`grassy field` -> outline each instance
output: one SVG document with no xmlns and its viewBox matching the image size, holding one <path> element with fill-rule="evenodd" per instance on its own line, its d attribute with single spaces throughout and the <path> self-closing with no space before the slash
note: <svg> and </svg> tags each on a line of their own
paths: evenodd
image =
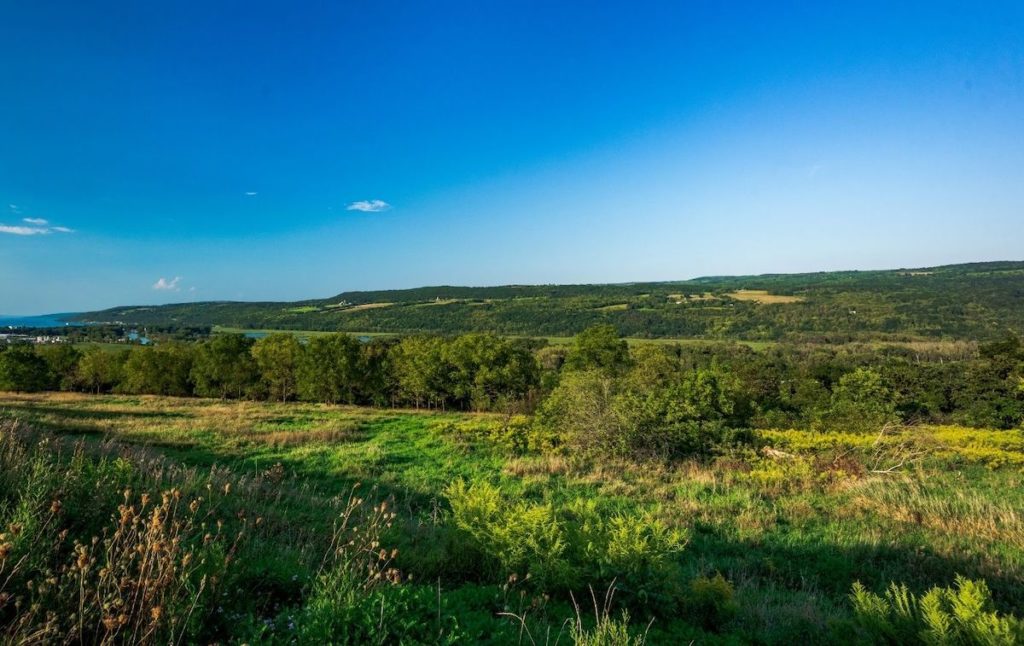
<svg viewBox="0 0 1024 646">
<path fill-rule="evenodd" d="M 166 485 L 170 472 L 187 472 L 194 481 L 236 482 L 266 520 L 245 549 L 252 568 L 243 568 L 238 585 L 264 591 L 269 602 L 236 606 L 230 611 L 246 618 L 246 634 L 281 639 L 278 615 L 310 607 L 322 551 L 329 542 L 339 503 L 357 482 L 376 499 L 388 499 L 398 517 L 379 541 L 398 550 L 393 565 L 413 582 L 402 583 L 437 621 L 439 631 L 462 635 L 468 642 L 525 643 L 518 621 L 501 613 L 526 613 L 531 635 L 555 631 L 574 615 L 569 590 L 522 581 L 524 574 L 542 577 L 545 571 L 522 559 L 487 558 L 478 542 L 472 551 L 460 539 L 466 529 L 452 509 L 465 503 L 451 483 L 465 482 L 479 492 L 498 486 L 505 504 L 521 504 L 518 513 L 553 513 L 568 527 L 587 504 L 601 516 L 647 521 L 686 537 L 684 548 L 669 550 L 656 569 L 659 576 L 677 579 L 684 595 L 721 575 L 725 588 L 708 613 L 690 604 L 690 614 L 666 612 L 628 589 L 620 594 L 641 630 L 652 617 L 648 643 L 759 641 L 764 643 L 825 642 L 852 621 L 848 594 L 857 580 L 876 592 L 897 581 L 917 591 L 952 583 L 955 573 L 987 581 L 1002 612 L 1024 606 L 1024 432 L 941 427 L 902 429 L 879 437 L 786 430 L 762 432 L 761 448 L 723 456 L 711 462 L 688 462 L 674 465 L 594 462 L 568 455 L 519 455 L 506 440 L 518 421 L 492 415 L 150 397 L 0 394 L 0 418 L 84 444 L 87 453 L 145 465 L 160 464 L 157 482 Z M 223 625 L 214 631 L 227 639 L 238 626 Z"/>
</svg>

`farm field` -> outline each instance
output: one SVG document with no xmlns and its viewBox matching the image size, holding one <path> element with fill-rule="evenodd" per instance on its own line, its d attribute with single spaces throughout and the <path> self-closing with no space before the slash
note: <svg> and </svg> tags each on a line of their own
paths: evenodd
<svg viewBox="0 0 1024 646">
<path fill-rule="evenodd" d="M 1024 599 L 1024 432 L 943 426 L 892 427 L 877 435 L 783 429 L 758 431 L 755 443 L 705 459 L 667 462 L 621 461 L 522 449 L 529 420 L 517 416 L 148 396 L 0 393 L 0 530 L 8 537 L 0 568 L 0 595 L 59 595 L 66 576 L 77 586 L 88 579 L 91 536 L 109 537 L 128 510 L 153 510 L 153 524 L 178 517 L 186 524 L 201 521 L 171 509 L 176 498 L 195 501 L 208 535 L 194 553 L 205 558 L 203 585 L 161 592 L 164 605 L 192 604 L 178 632 L 200 642 L 323 643 L 324 634 L 341 643 L 586 643 L 581 637 L 623 627 L 650 643 L 871 643 L 870 635 L 849 596 L 856 582 L 879 594 L 895 581 L 920 594 L 934 586 L 954 586 L 954 575 L 987 582 L 995 611 L 1020 614 Z M 56 576 L 48 591 L 24 587 L 49 542 L 53 567 L 78 554 L 84 564 Z M 63 620 L 25 614 L 42 632 Z M 34 560 L 11 573 L 11 565 L 30 552 Z M 614 582 L 617 590 L 605 613 L 605 592 Z M 159 615 L 141 596 L 138 607 Z"/>
</svg>

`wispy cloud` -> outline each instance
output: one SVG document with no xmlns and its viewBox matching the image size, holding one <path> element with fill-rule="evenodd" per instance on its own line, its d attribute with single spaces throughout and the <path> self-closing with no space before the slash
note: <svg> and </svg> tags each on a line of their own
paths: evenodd
<svg viewBox="0 0 1024 646">
<path fill-rule="evenodd" d="M 34 236 L 45 235 L 53 233 L 73 233 L 72 229 L 62 226 L 51 226 L 47 219 L 39 217 L 21 217 L 22 224 L 8 225 L 0 222 L 0 234 L 4 234 L 24 236 Z M 22 216 L 22 210 L 17 204 L 8 204 L 8 208 L 12 216 Z"/>
<path fill-rule="evenodd" d="M 258 192 L 256 191 L 247 191 L 246 190 L 245 195 L 250 197 L 258 195 Z"/>
<path fill-rule="evenodd" d="M 160 277 L 157 282 L 152 285 L 152 290 L 163 291 L 180 291 L 179 284 L 181 280 L 181 276 L 177 276 L 170 280 L 165 279 L 164 277 Z"/>
<path fill-rule="evenodd" d="M 0 233 L 25 236 L 40 235 L 44 235 L 50 232 L 48 228 L 29 226 L 13 225 L 15 226 L 0 224 Z"/>
<path fill-rule="evenodd" d="M 0 233 L 7 234 L 24 236 L 47 235 L 53 233 L 60 233 L 65 234 L 74 232 L 73 229 L 61 226 L 49 226 L 46 220 L 30 218 L 25 218 L 26 225 L 7 225 L 0 222 Z"/>
<path fill-rule="evenodd" d="M 390 204 L 382 200 L 376 199 L 372 200 L 363 200 L 350 203 L 345 209 L 351 211 L 370 212 L 379 212 L 387 210 L 391 208 Z"/>
</svg>

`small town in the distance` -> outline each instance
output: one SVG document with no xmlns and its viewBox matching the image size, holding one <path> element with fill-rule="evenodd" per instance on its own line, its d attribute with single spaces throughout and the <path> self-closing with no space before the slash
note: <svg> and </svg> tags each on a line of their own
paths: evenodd
<svg viewBox="0 0 1024 646">
<path fill-rule="evenodd" d="M 47 0 L 0 5 L 0 646 L 1024 646 L 1024 1 L 793 2 L 424 0 L 356 2 Z"/>
</svg>

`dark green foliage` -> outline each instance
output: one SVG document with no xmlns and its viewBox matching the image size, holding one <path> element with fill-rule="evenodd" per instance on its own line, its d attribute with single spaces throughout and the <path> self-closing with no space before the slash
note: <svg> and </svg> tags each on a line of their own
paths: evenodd
<svg viewBox="0 0 1024 646">
<path fill-rule="evenodd" d="M 38 348 L 37 352 L 47 363 L 49 375 L 47 387 L 53 390 L 69 391 L 74 389 L 78 370 L 78 365 L 83 354 L 71 344 L 62 343 L 53 345 L 45 345 Z"/>
<path fill-rule="evenodd" d="M 875 371 L 865 368 L 859 368 L 841 377 L 832 392 L 830 405 L 823 417 L 823 424 L 833 430 L 842 431 L 876 433 L 886 426 L 897 421 L 895 400 L 889 388 L 883 384 L 882 377 Z"/>
<path fill-rule="evenodd" d="M 696 578 L 691 581 L 686 593 L 684 604 L 688 616 L 706 630 L 717 632 L 735 616 L 738 609 L 738 605 L 734 598 L 734 588 L 719 572 L 712 577 L 702 576 Z"/>
<path fill-rule="evenodd" d="M 176 322 L 196 326 L 222 325 L 246 328 L 448 334 L 479 332 L 534 336 L 570 336 L 594 325 L 609 324 L 628 337 L 683 337 L 844 342 L 854 340 L 923 338 L 995 339 L 1010 331 L 1024 335 L 1024 262 L 993 262 L 908 270 L 827 272 L 823 273 L 700 278 L 689 281 L 608 285 L 561 285 L 485 287 L 475 288 L 446 286 L 374 292 L 347 292 L 331 298 L 291 303 L 196 303 L 147 308 L 119 308 L 77 316 L 79 320 L 121 321 L 149 325 Z M 802 301 L 770 305 L 728 296 L 739 289 L 764 290 L 774 295 L 800 297 Z M 391 303 L 388 307 L 358 309 L 361 304 Z"/>
<path fill-rule="evenodd" d="M 119 352 L 112 352 L 99 348 L 91 348 L 85 351 L 78 365 L 77 384 L 80 389 L 97 394 L 111 392 L 124 380 L 124 368 L 129 354 L 127 350 Z"/>
<path fill-rule="evenodd" d="M 123 392 L 137 394 L 152 394 L 182 396 L 187 396 L 193 393 L 191 378 L 194 354 L 194 346 L 178 342 L 172 342 L 152 348 L 135 348 L 129 351 L 127 360 L 124 365 L 120 388 Z"/>
<path fill-rule="evenodd" d="M 298 389 L 299 369 L 304 360 L 304 348 L 294 335 L 278 333 L 269 335 L 257 341 L 252 348 L 252 354 L 258 367 L 261 381 L 272 400 L 287 401 L 295 397 Z"/>
<path fill-rule="evenodd" d="M 34 392 L 46 389 L 49 384 L 49 367 L 46 361 L 35 352 L 33 346 L 26 344 L 13 344 L 0 353 L 0 390 L 6 390 L 28 392 Z"/>
<path fill-rule="evenodd" d="M 311 338 L 303 353 L 298 371 L 298 390 L 302 398 L 309 401 L 321 401 L 329 403 L 356 403 L 360 386 L 365 378 L 362 372 L 364 365 L 361 359 L 360 342 L 349 335 L 339 334 Z"/>
<path fill-rule="evenodd" d="M 196 394 L 201 396 L 225 398 L 229 397 L 240 398 L 251 392 L 257 383 L 259 376 L 258 368 L 251 352 L 253 341 L 240 334 L 222 334 L 200 344 L 197 348 L 191 376 L 194 383 Z"/>
<path fill-rule="evenodd" d="M 444 359 L 449 367 L 449 376 L 452 402 L 459 407 L 480 410 L 502 409 L 501 402 L 511 403 L 523 400 L 533 388 L 538 385 L 539 377 L 536 359 L 527 348 L 508 339 L 488 334 L 467 334 L 456 338 L 445 344 Z"/>
<path fill-rule="evenodd" d="M 741 395 L 739 382 L 734 375 L 717 367 L 688 368 L 659 351 L 643 357 L 625 378 L 613 379 L 600 369 L 567 373 L 538 410 L 536 423 L 543 432 L 557 439 L 552 442 L 578 450 L 622 457 L 671 459 L 689 456 L 706 456 L 741 436 L 730 429 L 740 428 L 748 422 L 738 411 Z"/>
<path fill-rule="evenodd" d="M 573 370 L 583 370 L 596 369 L 612 375 L 622 372 L 629 365 L 629 351 L 626 341 L 622 339 L 614 326 L 610 325 L 597 325 L 586 329 L 575 336 L 570 350 L 565 360 L 565 368 Z"/>
<path fill-rule="evenodd" d="M 279 333 L 254 342 L 240 334 L 223 334 L 198 343 L 167 341 L 147 346 L 129 345 L 123 351 L 93 346 L 82 352 L 70 345 L 13 346 L 4 364 L 10 389 L 49 389 L 284 400 L 519 413 L 537 412 L 536 446 L 570 446 L 624 456 L 669 458 L 711 454 L 743 437 L 742 429 L 816 426 L 821 429 L 871 433 L 889 424 L 925 422 L 1011 429 L 1024 422 L 1024 360 L 1016 337 L 979 347 L 969 343 L 949 343 L 921 348 L 867 344 L 781 344 L 758 350 L 736 343 L 626 344 L 608 327 L 587 330 L 568 347 L 482 333 L 448 337 L 422 335 L 361 341 L 346 334 L 324 334 L 307 339 Z"/>
</svg>

